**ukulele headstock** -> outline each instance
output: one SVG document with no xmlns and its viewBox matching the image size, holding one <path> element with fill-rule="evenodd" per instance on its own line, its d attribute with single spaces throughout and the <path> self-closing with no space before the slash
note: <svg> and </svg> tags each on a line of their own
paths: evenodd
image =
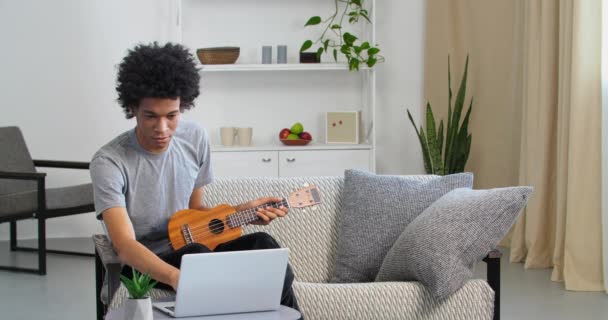
<svg viewBox="0 0 608 320">
<path fill-rule="evenodd" d="M 290 207 L 297 208 L 303 208 L 311 206 L 315 206 L 321 202 L 320 193 L 316 186 L 312 185 L 313 186 L 307 186 L 292 193 L 288 196 L 288 200 Z"/>
</svg>

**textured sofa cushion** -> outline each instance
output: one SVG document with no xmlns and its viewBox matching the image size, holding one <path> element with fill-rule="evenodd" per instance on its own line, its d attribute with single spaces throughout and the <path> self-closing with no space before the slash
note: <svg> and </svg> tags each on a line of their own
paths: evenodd
<svg viewBox="0 0 608 320">
<path fill-rule="evenodd" d="M 465 187 L 471 188 L 473 183 L 473 174 L 467 173 L 444 176 L 421 175 L 411 176 L 400 176 L 378 175 L 358 170 L 346 170 L 342 195 L 342 215 L 338 238 L 336 259 L 331 282 L 372 282 L 375 278 L 385 255 L 408 224 L 436 200 L 453 189 Z"/>
<path fill-rule="evenodd" d="M 512 187 L 486 190 L 456 189 L 440 198 L 408 225 L 385 257 L 377 277 L 376 281 L 405 281 L 416 280 L 422 282 L 436 299 L 444 299 L 460 288 L 472 275 L 472 267 L 490 251 L 495 248 L 513 224 L 517 216 L 527 202 L 529 195 L 532 191 L 532 187 Z"/>
</svg>

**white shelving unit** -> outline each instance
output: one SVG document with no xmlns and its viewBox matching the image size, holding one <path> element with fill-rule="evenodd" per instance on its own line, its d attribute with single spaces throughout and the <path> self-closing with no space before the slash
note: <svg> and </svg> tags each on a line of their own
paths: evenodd
<svg viewBox="0 0 608 320">
<path fill-rule="evenodd" d="M 278 137 L 271 142 L 266 141 L 247 147 L 227 147 L 216 144 L 212 146 L 212 155 L 216 176 L 277 176 L 302 175 L 341 175 L 344 169 L 353 167 L 375 171 L 376 137 L 374 125 L 376 118 L 376 78 L 374 69 L 361 67 L 358 73 L 360 86 L 352 91 L 361 96 L 357 99 L 363 115 L 363 144 L 325 144 L 317 141 L 305 146 L 285 146 L 278 141 Z M 289 64 L 264 64 L 252 63 L 251 59 L 228 65 L 200 65 L 203 78 L 218 76 L 232 87 L 249 81 L 275 81 L 299 87 L 297 78 L 316 79 L 327 77 L 335 77 L 340 85 L 352 80 L 353 74 L 345 63 L 293 63 L 293 57 Z M 184 25 L 184 11 L 189 9 L 183 4 L 188 0 L 175 0 L 174 4 L 175 8 L 174 22 L 177 27 L 175 33 L 175 40 L 183 43 L 185 32 Z M 226 11 L 226 15 L 234 14 L 231 4 L 238 6 L 248 5 L 243 1 L 213 0 L 201 1 L 188 3 L 197 7 L 209 4 Z M 313 93 L 331 89 L 326 85 L 316 88 L 314 84 L 302 80 L 302 90 L 307 90 Z M 305 2 L 295 1 L 260 0 L 262 3 L 276 1 L 276 6 L 295 5 L 301 6 L 310 5 Z M 361 37 L 375 44 L 375 27 L 371 23 Z M 213 34 L 224 32 L 225 39 L 241 35 L 218 27 Z M 217 118 L 209 117 L 213 123 L 204 123 L 212 128 L 226 125 Z M 245 43 L 241 49 L 241 56 L 251 36 L 246 33 L 250 30 L 244 29 L 241 36 Z M 370 18 L 375 22 L 375 0 L 371 0 Z M 200 18 L 204 19 L 209 17 L 216 18 L 210 22 L 219 21 L 217 12 Z M 268 89 L 269 101 L 272 95 L 277 93 L 277 89 Z M 236 89 L 229 95 L 237 95 L 243 91 Z M 266 120 L 258 122 L 260 127 L 265 126 Z M 265 12 L 275 9 L 268 5 Z M 337 111 L 329 106 L 325 111 Z M 308 112 L 302 108 L 293 112 Z M 297 13 L 303 19 L 307 17 L 302 14 Z M 344 104 L 352 106 L 352 101 Z M 198 30 L 203 29 L 197 24 Z M 322 129 L 317 126 L 319 133 Z M 299 43 L 305 39 L 298 39 Z"/>
<path fill-rule="evenodd" d="M 279 144 L 260 145 L 243 147 L 237 146 L 232 146 L 228 147 L 220 145 L 216 145 L 212 146 L 212 152 L 240 152 L 263 151 L 292 151 L 321 150 L 371 150 L 373 145 L 364 143 L 362 144 L 329 144 L 312 142 L 307 145 L 301 146 L 290 146 Z"/>
<path fill-rule="evenodd" d="M 307 64 L 304 63 L 300 64 L 241 64 L 219 65 L 202 65 L 202 72 L 230 72 L 235 71 L 235 72 L 258 71 L 348 71 L 348 65 L 341 63 L 309 63 Z M 369 68 L 365 67 L 360 70 L 366 70 Z"/>
</svg>

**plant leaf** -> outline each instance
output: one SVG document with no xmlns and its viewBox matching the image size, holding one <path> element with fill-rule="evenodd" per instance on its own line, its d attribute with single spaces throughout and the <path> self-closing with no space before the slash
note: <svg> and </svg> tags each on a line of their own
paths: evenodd
<svg viewBox="0 0 608 320">
<path fill-rule="evenodd" d="M 455 172 L 463 172 L 469 155 L 471 135 L 468 132 L 468 126 L 470 115 L 472 110 L 473 98 L 471 98 L 470 104 L 467 112 L 458 133 L 459 146 L 457 159 L 455 165 L 454 163 Z"/>
<path fill-rule="evenodd" d="M 337 50 L 335 47 L 333 50 L 333 55 L 336 62 L 338 61 L 337 54 Z"/>
<path fill-rule="evenodd" d="M 302 45 L 300 51 L 300 52 L 304 52 L 305 51 L 311 47 L 312 47 L 313 42 L 310 40 L 306 40 Z"/>
<path fill-rule="evenodd" d="M 424 165 L 426 173 L 431 173 L 431 170 L 430 161 L 428 156 L 428 152 L 426 148 L 426 142 L 424 137 L 422 127 L 419 132 L 411 114 L 407 109 L 407 113 L 410 120 L 415 130 L 420 142 L 423 158 Z"/>
<path fill-rule="evenodd" d="M 428 145 L 428 141 L 424 133 L 423 128 L 424 127 L 420 126 L 420 135 L 421 143 L 423 154 L 423 158 L 425 162 L 425 167 L 427 174 L 432 174 L 433 167 L 432 166 L 431 158 L 429 152 Z"/>
<path fill-rule="evenodd" d="M 305 27 L 308 26 L 317 25 L 321 23 L 321 17 L 317 16 L 313 16 L 306 22 Z"/>
<path fill-rule="evenodd" d="M 343 38 L 344 42 L 350 46 L 354 45 L 353 44 L 358 38 L 350 33 L 346 32 L 345 34 L 344 32 Z"/>
<path fill-rule="evenodd" d="M 350 46 L 346 44 L 345 44 L 343 45 L 342 45 L 340 50 L 341 52 L 342 53 L 346 55 L 350 54 Z"/>
<path fill-rule="evenodd" d="M 468 75 L 468 63 L 469 59 L 468 55 L 465 64 L 465 69 L 456 98 L 452 115 L 452 123 L 451 127 L 454 138 L 458 135 L 458 131 L 460 123 L 461 114 L 463 109 L 465 96 L 466 96 L 466 83 Z M 452 170 L 455 170 L 454 163 L 454 159 L 452 154 L 449 165 Z M 458 152 L 458 148 L 455 148 L 454 151 Z"/>
<path fill-rule="evenodd" d="M 360 12 L 362 13 L 359 15 L 366 19 L 369 23 L 372 23 L 367 13 Z"/>
<path fill-rule="evenodd" d="M 370 45 L 368 41 L 365 41 L 367 42 L 363 42 L 361 45 L 361 49 L 363 50 L 366 50 L 370 48 Z"/>
<path fill-rule="evenodd" d="M 451 154 L 451 148 L 453 136 L 451 124 L 452 124 L 452 108 L 451 110 L 452 102 L 451 77 L 450 57 L 448 54 L 448 88 L 449 94 L 448 113 L 448 117 L 446 133 L 446 144 L 444 158 L 444 162 L 446 174 L 448 170 L 449 157 Z"/>
<path fill-rule="evenodd" d="M 321 56 L 324 50 L 323 47 L 319 47 L 316 53 L 317 57 L 317 60 L 321 61 L 320 60 Z"/>
<path fill-rule="evenodd" d="M 439 126 L 437 139 L 438 148 L 440 153 L 440 157 L 442 156 L 443 148 L 444 137 L 443 135 L 444 127 L 443 120 L 440 121 L 440 126 Z M 442 171 L 442 175 L 446 174 L 445 173 L 445 168 L 443 173 Z"/>
<path fill-rule="evenodd" d="M 368 49 L 368 55 L 374 55 L 380 52 L 380 49 L 375 47 L 371 47 L 373 48 Z"/>
<path fill-rule="evenodd" d="M 326 53 L 329 45 L 330 40 L 328 38 L 324 43 L 324 50 Z"/>
<path fill-rule="evenodd" d="M 449 153 L 447 148 L 446 151 L 446 161 L 445 165 L 449 167 L 450 173 L 455 170 L 454 165 L 454 157 L 458 149 L 455 146 L 455 139 L 457 138 L 460 121 L 461 114 L 463 107 L 466 94 L 466 84 L 468 73 L 468 65 L 469 59 L 467 55 L 464 73 L 462 78 L 456 99 L 454 103 L 454 108 L 450 117 L 449 113 L 448 134 L 448 145 L 446 145 L 446 149 L 449 145 Z"/>
<path fill-rule="evenodd" d="M 341 29 L 342 27 L 338 24 L 333 24 L 331 27 L 331 29 Z"/>
<path fill-rule="evenodd" d="M 377 59 L 374 57 L 369 57 L 367 61 L 367 66 L 371 68 L 372 67 L 377 63 Z"/>
<path fill-rule="evenodd" d="M 443 169 L 441 155 L 437 143 L 436 124 L 430 103 L 427 102 L 426 113 L 427 136 L 427 140 L 430 162 L 431 160 L 432 172 L 434 174 L 443 174 Z"/>
</svg>

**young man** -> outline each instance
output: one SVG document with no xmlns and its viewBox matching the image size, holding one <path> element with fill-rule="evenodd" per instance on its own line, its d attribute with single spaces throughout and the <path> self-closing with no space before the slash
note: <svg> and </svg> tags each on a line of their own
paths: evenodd
<svg viewBox="0 0 608 320">
<path fill-rule="evenodd" d="M 199 75 L 194 58 L 183 46 L 171 44 L 160 46 L 156 43 L 149 45 L 139 45 L 129 52 L 119 66 L 117 84 L 118 100 L 127 118 L 136 118 L 136 127 L 120 135 L 101 148 L 93 157 L 90 167 L 97 218 L 103 220 L 114 248 L 120 258 L 127 266 L 121 271 L 131 277 L 131 267 L 143 272 L 149 272 L 153 278 L 159 281 L 159 287 L 177 289 L 181 256 L 185 254 L 211 252 L 204 245 L 190 244 L 174 252 L 168 240 L 168 221 L 176 211 L 188 208 L 206 210 L 203 200 L 204 186 L 213 181 L 210 159 L 210 147 L 206 131 L 196 124 L 189 122 L 180 122 L 181 113 L 194 107 L 194 101 L 199 95 Z M 227 251 L 275 248 L 279 245 L 267 233 L 256 233 L 219 245 L 214 251 Z M 297 309 L 297 304 L 291 288 L 293 273 L 288 266 L 283 291 L 281 304 Z M 286 215 L 288 210 L 284 207 L 273 208 L 269 206 L 257 212 L 261 224 L 267 224 L 274 219 Z M 282 199 L 269 197 L 255 200 L 235 206 L 238 211 L 276 202 Z"/>
</svg>

